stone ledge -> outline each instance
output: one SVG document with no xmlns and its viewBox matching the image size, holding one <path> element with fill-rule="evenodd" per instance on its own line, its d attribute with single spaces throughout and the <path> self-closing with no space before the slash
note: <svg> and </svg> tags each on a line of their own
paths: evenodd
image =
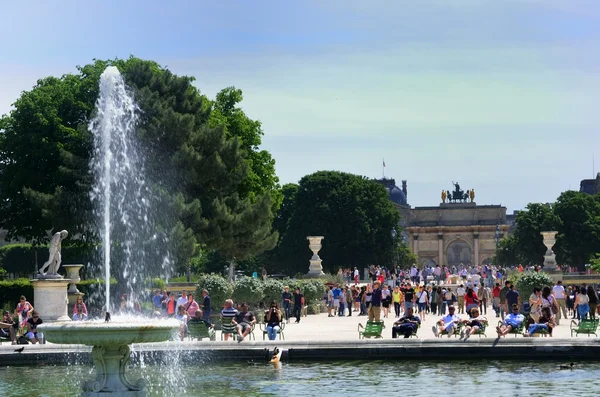
<svg viewBox="0 0 600 397">
<path fill-rule="evenodd" d="M 600 339 L 586 337 L 567 339 L 510 337 L 501 339 L 483 338 L 473 338 L 465 342 L 455 339 L 394 339 L 372 340 L 267 342 L 259 341 L 246 341 L 241 344 L 230 342 L 174 342 L 133 345 L 132 360 L 135 364 L 143 355 L 144 362 L 165 362 L 172 359 L 172 352 L 178 352 L 188 360 L 197 362 L 242 360 L 267 361 L 271 350 L 276 346 L 284 350 L 282 361 L 306 361 L 356 359 L 417 360 L 464 360 L 482 358 L 499 360 L 508 359 L 530 360 L 543 359 L 580 360 L 600 358 Z M 91 363 L 90 347 L 75 345 L 26 345 L 23 353 L 13 353 L 15 346 L 4 344 L 0 348 L 0 365 L 24 365 L 42 362 L 49 363 Z"/>
</svg>

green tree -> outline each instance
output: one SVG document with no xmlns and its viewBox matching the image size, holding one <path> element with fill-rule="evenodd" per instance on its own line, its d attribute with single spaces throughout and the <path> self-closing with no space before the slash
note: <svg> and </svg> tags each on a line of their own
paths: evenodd
<svg viewBox="0 0 600 397">
<path fill-rule="evenodd" d="M 560 219 L 555 215 L 551 204 L 531 203 L 527 205 L 526 210 L 517 212 L 516 227 L 514 233 L 514 244 L 512 240 L 502 244 L 513 244 L 516 249 L 516 257 L 521 264 L 530 266 L 535 265 L 541 265 L 544 260 L 543 256 L 546 251 L 540 231 L 549 231 L 556 230 L 560 224 Z"/>
<path fill-rule="evenodd" d="M 227 87 L 219 92 L 212 104 L 212 111 L 210 115 L 210 124 L 214 126 L 223 126 L 228 136 L 240 138 L 241 147 L 247 154 L 250 169 L 246 178 L 239 186 L 239 192 L 242 197 L 269 192 L 274 195 L 274 199 L 279 200 L 280 194 L 278 190 L 278 178 L 275 173 L 275 161 L 267 150 L 260 150 L 261 138 L 264 134 L 260 121 L 250 119 L 239 106 L 243 98 L 242 90 L 232 87 Z"/>
<path fill-rule="evenodd" d="M 518 242 L 514 234 L 507 237 L 499 241 L 497 250 L 495 255 L 493 259 L 493 263 L 501 266 L 502 267 L 509 267 L 521 263 L 521 261 L 519 258 L 519 251 Z"/>
<path fill-rule="evenodd" d="M 277 246 L 279 246 L 282 242 L 283 237 L 287 231 L 289 221 L 294 213 L 295 209 L 295 201 L 299 186 L 296 184 L 285 184 L 281 190 L 283 196 L 281 204 L 276 214 L 273 224 L 273 230 L 277 232 L 279 236 Z M 282 269 L 279 263 L 281 259 L 277 254 L 283 252 L 275 248 L 260 255 L 259 261 L 263 263 L 267 271 L 272 274 L 282 271 Z"/>
<path fill-rule="evenodd" d="M 358 266 L 362 267 L 370 264 L 391 265 L 394 260 L 394 242 L 390 232 L 394 228 L 398 228 L 399 214 L 388 198 L 385 188 L 379 184 L 362 176 L 333 171 L 320 171 L 302 178 L 295 194 L 295 202 L 288 221 L 285 234 L 277 247 L 275 256 L 279 269 L 291 274 L 307 273 L 310 254 L 306 237 L 310 235 L 321 235 L 325 237 L 320 253 L 325 271 L 332 272 L 341 266 L 348 267 Z"/>
<path fill-rule="evenodd" d="M 584 265 L 590 262 L 594 255 L 600 251 L 600 195 L 597 194 L 593 196 L 588 194 L 572 191 L 568 191 L 561 194 L 553 208 L 556 215 L 561 221 L 557 229 L 559 233 L 557 240 L 557 247 L 555 250 L 561 262 L 565 262 L 572 266 L 577 266 L 580 271 L 584 270 Z"/>
<path fill-rule="evenodd" d="M 397 249 L 397 256 L 396 263 L 400 268 L 404 269 L 408 269 L 414 264 L 418 262 L 418 256 L 412 252 L 410 248 L 405 244 L 400 244 Z"/>
<path fill-rule="evenodd" d="M 243 112 L 229 112 L 230 108 L 216 109 L 192 84 L 194 79 L 186 76 L 177 76 L 154 62 L 132 57 L 126 60 L 98 61 L 78 68 L 78 74 L 40 80 L 32 90 L 24 93 L 15 103 L 15 110 L 0 120 L 0 221 L 8 230 L 9 238 L 24 237 L 27 241 L 44 242 L 48 237 L 47 231 L 65 227 L 74 236 L 92 243 L 97 240 L 89 195 L 91 182 L 89 168 L 92 141 L 86 126 L 93 115 L 100 75 L 109 64 L 119 68 L 140 109 L 140 115 L 137 133 L 146 156 L 147 179 L 155 202 L 160 205 L 161 211 L 155 227 L 156 232 L 171 242 L 175 260 L 180 267 L 193 255 L 198 242 L 210 250 L 221 250 L 227 257 L 243 259 L 274 246 L 278 235 L 270 231 L 278 196 L 274 192 L 277 180 L 265 153 L 261 178 L 273 180 L 270 185 L 260 186 L 252 172 L 257 173 L 257 161 L 251 160 L 261 139 L 252 139 L 252 134 L 262 134 L 259 123 L 257 128 L 230 127 L 220 122 L 211 123 L 211 113 L 220 111 L 227 122 L 229 117 L 242 120 Z"/>
</svg>

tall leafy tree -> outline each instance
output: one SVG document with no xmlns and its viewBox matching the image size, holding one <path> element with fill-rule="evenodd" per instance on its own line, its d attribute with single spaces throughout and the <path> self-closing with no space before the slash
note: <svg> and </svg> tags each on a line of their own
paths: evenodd
<svg viewBox="0 0 600 397">
<path fill-rule="evenodd" d="M 561 221 L 558 227 L 559 234 L 557 244 L 557 253 L 562 261 L 583 270 L 585 264 L 589 263 L 596 253 L 600 252 L 600 194 L 593 195 L 572 191 L 568 191 L 561 194 L 558 198 L 553 208 L 556 215 Z"/>
<path fill-rule="evenodd" d="M 263 177 L 274 182 L 267 188 L 253 182 L 253 152 L 257 150 L 260 139 L 249 146 L 244 140 L 251 140 L 252 133 L 263 134 L 260 128 L 241 129 L 247 134 L 229 133 L 225 122 L 211 122 L 211 112 L 219 110 L 192 85 L 194 78 L 175 75 L 156 63 L 132 57 L 126 60 L 98 61 L 78 68 L 78 74 L 40 80 L 36 86 L 16 101 L 14 111 L 0 120 L 0 221 L 9 231 L 9 238 L 22 237 L 29 241 L 45 241 L 49 230 L 67 227 L 75 238 L 95 240 L 89 193 L 91 181 L 89 167 L 91 140 L 86 126 L 93 115 L 100 75 L 108 65 L 119 68 L 141 111 L 137 132 L 148 160 L 145 164 L 153 201 L 161 208 L 161 218 L 156 227 L 158 235 L 169 237 L 175 251 L 176 261 L 182 263 L 193 254 L 198 242 L 207 249 L 221 250 L 231 256 L 244 258 L 274 246 L 278 235 L 270 231 L 276 199 L 272 192 L 277 178 L 265 168 Z M 228 115 L 216 117 L 223 121 Z"/>
<path fill-rule="evenodd" d="M 540 231 L 547 231 L 556 230 L 560 223 L 560 219 L 555 215 L 551 204 L 531 203 L 527 205 L 526 210 L 518 212 L 516 222 L 517 226 L 514 232 L 514 237 L 518 248 L 517 255 L 522 265 L 541 265 L 544 260 L 543 256 L 546 251 Z"/>
<path fill-rule="evenodd" d="M 390 230 L 398 228 L 399 214 L 390 201 L 383 186 L 364 177 L 346 173 L 331 171 L 320 171 L 302 178 L 298 186 L 292 212 L 287 224 L 285 234 L 277 247 L 275 257 L 281 269 L 291 274 L 307 272 L 310 253 L 306 237 L 310 235 L 324 235 L 323 247 L 319 254 L 323 260 L 324 271 L 332 272 L 341 266 L 364 266 L 369 264 L 392 265 L 396 252 Z"/>
</svg>

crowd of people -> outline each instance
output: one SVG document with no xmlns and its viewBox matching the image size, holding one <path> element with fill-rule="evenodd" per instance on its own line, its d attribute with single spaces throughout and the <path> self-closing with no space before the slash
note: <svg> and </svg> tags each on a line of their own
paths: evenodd
<svg viewBox="0 0 600 397">
<path fill-rule="evenodd" d="M 45 343 L 43 332 L 38 332 L 37 327 L 44 322 L 38 312 L 33 307 L 31 303 L 27 300 L 25 296 L 21 296 L 19 301 L 13 314 L 6 310 L 3 311 L 2 319 L 0 322 L 0 336 L 10 340 L 13 345 L 19 343 Z M 14 320 L 16 316 L 17 321 Z"/>
<path fill-rule="evenodd" d="M 368 269 L 369 281 L 361 286 L 358 269 L 340 269 L 339 274 L 346 278 L 346 285 L 329 283 L 325 300 L 328 317 L 365 316 L 371 321 L 378 322 L 393 315 L 392 338 L 413 336 L 428 316 L 439 317 L 432 329 L 435 336 L 459 334 L 465 341 L 472 335 L 484 331 L 488 324 L 487 308 L 502 322 L 495 328 L 499 337 L 520 329 L 526 337 L 542 333 L 552 336 L 553 328 L 560 324 L 561 319 L 595 319 L 599 300 L 597 291 L 591 286 L 569 286 L 565 288 L 559 280 L 556 285 L 535 287 L 529 298 L 522 297 L 510 281 L 503 281 L 505 275 L 493 267 L 484 265 L 480 267 L 461 266 L 457 269 L 437 266 L 418 270 L 414 265 L 410 270 L 392 269 L 372 266 Z M 294 316 L 296 324 L 301 321 L 302 310 L 305 306 L 304 297 L 298 287 L 292 293 L 287 285 L 282 291 L 280 302 L 274 301 L 257 317 L 244 302 L 236 304 L 230 299 L 226 300 L 219 314 L 221 318 L 230 318 L 236 332 L 238 342 L 244 341 L 258 321 L 264 324 L 266 334 L 269 340 L 275 340 L 282 329 L 282 323 L 289 323 Z M 184 290 L 177 298 L 174 292 L 156 290 L 152 300 L 153 318 L 174 318 L 180 321 L 179 337 L 183 340 L 188 333 L 188 323 L 204 323 L 208 329 L 214 329 L 211 319 L 211 298 L 205 288 L 200 303 L 195 300 L 194 295 Z M 16 307 L 14 314 L 4 311 L 0 327 L 0 335 L 14 343 L 23 338 L 32 343 L 44 343 L 43 334 L 36 329 L 43 320 L 23 295 Z M 82 297 L 78 297 L 70 312 L 74 321 L 86 321 L 89 316 L 88 309 Z M 449 284 L 449 273 L 457 271 L 458 284 Z M 123 294 L 120 310 L 125 311 L 127 306 L 126 298 Z"/>
</svg>

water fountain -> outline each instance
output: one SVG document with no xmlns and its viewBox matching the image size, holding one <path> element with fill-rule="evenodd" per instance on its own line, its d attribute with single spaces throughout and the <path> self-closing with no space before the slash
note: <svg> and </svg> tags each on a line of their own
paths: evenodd
<svg viewBox="0 0 600 397">
<path fill-rule="evenodd" d="M 91 164 L 95 175 L 95 185 L 91 196 L 97 206 L 101 229 L 105 277 L 105 311 L 110 312 L 110 263 L 112 242 L 116 237 L 122 250 L 122 270 L 130 290 L 139 274 L 135 271 L 141 257 L 140 240 L 145 239 L 140 230 L 153 227 L 149 215 L 149 202 L 143 176 L 143 167 L 135 139 L 136 106 L 128 92 L 117 67 L 108 67 L 101 76 L 96 118 L 89 124 L 94 136 L 95 151 Z M 46 340 L 53 343 L 78 344 L 92 346 L 92 356 L 97 375 L 95 380 L 83 382 L 83 396 L 147 396 L 145 380 L 129 381 L 124 373 L 129 361 L 130 351 L 129 344 L 136 343 L 159 342 L 168 340 L 179 326 L 177 320 L 153 321 L 128 318 L 120 322 L 114 319 L 110 322 L 58 322 L 40 325 L 38 329 L 45 334 Z"/>
</svg>

